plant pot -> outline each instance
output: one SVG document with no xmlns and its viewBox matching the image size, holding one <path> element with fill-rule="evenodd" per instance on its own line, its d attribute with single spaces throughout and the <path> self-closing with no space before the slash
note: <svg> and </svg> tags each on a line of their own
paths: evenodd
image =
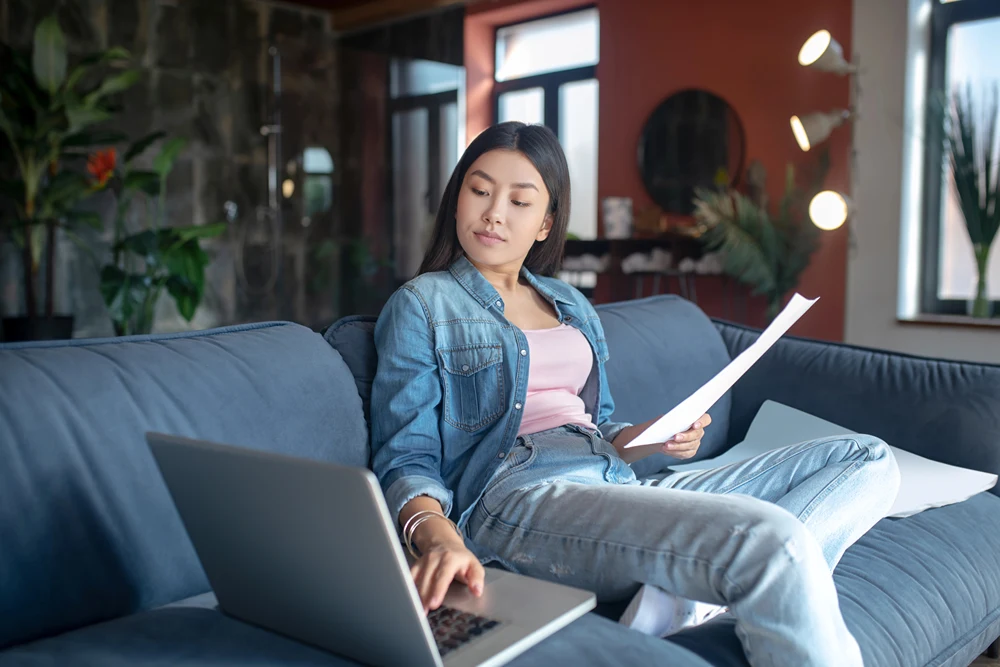
<svg viewBox="0 0 1000 667">
<path fill-rule="evenodd" d="M 34 341 L 43 340 L 59 340 L 72 338 L 75 318 L 71 315 L 57 315 L 50 317 L 37 317 L 33 319 L 25 316 L 19 317 L 6 317 L 2 319 L 2 341 L 7 342 Z"/>
</svg>

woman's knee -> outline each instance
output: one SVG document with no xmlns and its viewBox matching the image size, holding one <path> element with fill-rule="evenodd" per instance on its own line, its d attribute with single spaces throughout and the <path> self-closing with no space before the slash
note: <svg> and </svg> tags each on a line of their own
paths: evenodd
<svg viewBox="0 0 1000 667">
<path fill-rule="evenodd" d="M 742 530 L 738 529 L 733 534 L 745 532 L 747 537 L 746 544 L 759 558 L 769 559 L 783 554 L 788 555 L 807 554 L 815 548 L 816 554 L 809 554 L 822 556 L 814 537 L 800 520 L 790 512 L 779 506 L 769 502 L 747 497 L 748 520 Z"/>
<path fill-rule="evenodd" d="M 891 495 L 894 499 L 900 484 L 900 475 L 898 465 L 892 450 L 887 443 L 874 436 L 866 435 L 858 435 L 856 441 L 864 455 L 864 461 L 873 479 L 872 484 L 882 489 L 886 495 Z"/>
</svg>

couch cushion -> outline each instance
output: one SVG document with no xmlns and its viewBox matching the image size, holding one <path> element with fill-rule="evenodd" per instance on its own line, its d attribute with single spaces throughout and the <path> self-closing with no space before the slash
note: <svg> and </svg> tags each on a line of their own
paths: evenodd
<svg viewBox="0 0 1000 667">
<path fill-rule="evenodd" d="M 360 403 L 350 372 L 337 354 L 309 329 L 289 323 L 267 323 L 192 333 L 0 346 L 0 553 L 0 647 L 161 605 L 208 589 L 207 582 L 145 442 L 144 432 L 151 430 L 362 466 L 368 462 L 367 434 Z"/>
<path fill-rule="evenodd" d="M 235 620 L 216 611 L 214 596 L 207 594 L 176 604 L 83 629 L 0 653 L 0 667 L 60 667 L 69 664 L 85 667 L 107 667 L 209 665 L 216 667 L 254 665 L 321 666 L 346 666 L 358 663 Z M 547 667 L 551 665 L 569 665 L 617 667 L 622 664 L 668 665 L 675 667 L 709 667 L 708 663 L 682 648 L 628 629 L 589 613 L 508 663 L 516 667 Z"/>
<path fill-rule="evenodd" d="M 374 342 L 374 329 L 377 318 L 373 316 L 350 316 L 338 320 L 325 331 L 324 338 L 342 357 L 354 378 L 357 390 L 361 399 L 366 420 L 370 420 L 370 401 L 372 384 L 377 368 L 377 354 Z"/>
<path fill-rule="evenodd" d="M 693 303 L 672 294 L 637 300 L 599 305 L 597 309 L 604 327 L 611 355 L 607 367 L 610 389 L 616 405 L 614 420 L 638 423 L 660 416 L 677 405 L 728 364 L 730 357 L 722 338 L 712 321 Z M 707 430 L 695 460 L 712 457 L 723 452 L 727 446 L 731 397 L 729 391 L 708 411 L 714 421 Z M 678 459 L 657 453 L 633 464 L 633 468 L 639 476 L 661 472 Z"/>
<path fill-rule="evenodd" d="M 882 520 L 846 552 L 834 574 L 844 619 L 861 646 L 865 664 L 880 667 L 967 667 L 1000 632 L 1000 498 L 985 492 L 961 503 L 928 510 L 908 518 Z M 718 621 L 676 635 L 670 639 L 697 652 L 714 665 L 746 666 L 730 622 Z"/>
</svg>

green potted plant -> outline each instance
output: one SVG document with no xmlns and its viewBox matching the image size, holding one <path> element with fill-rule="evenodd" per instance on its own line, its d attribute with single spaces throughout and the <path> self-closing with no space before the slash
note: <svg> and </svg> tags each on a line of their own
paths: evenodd
<svg viewBox="0 0 1000 667">
<path fill-rule="evenodd" d="M 975 296 L 970 303 L 969 314 L 975 317 L 991 317 L 993 304 L 989 298 L 987 276 L 991 249 L 1000 225 L 1000 155 L 996 146 L 998 112 L 997 89 L 994 85 L 991 100 L 984 102 L 982 119 L 976 117 L 970 86 L 964 94 L 959 89 L 953 95 L 950 119 L 947 130 L 947 145 L 951 174 L 966 227 L 972 246 L 977 269 L 977 284 Z"/>
<path fill-rule="evenodd" d="M 152 160 L 152 170 L 137 169 L 134 162 L 163 137 L 163 133 L 155 133 L 137 141 L 126 152 L 111 187 L 117 196 L 117 201 L 110 261 L 100 268 L 100 290 L 117 335 L 143 334 L 152 332 L 156 306 L 164 290 L 172 297 L 181 316 L 190 323 L 203 297 L 206 267 L 210 260 L 200 241 L 223 234 L 226 223 L 190 226 L 167 226 L 165 218 L 166 180 L 185 144 L 187 140 L 176 138 L 166 141 Z M 128 217 L 134 204 L 142 214 L 138 229 L 130 228 Z"/>
<path fill-rule="evenodd" d="M 700 238 L 706 250 L 722 254 L 723 272 L 740 282 L 752 287 L 752 294 L 764 296 L 767 300 L 767 318 L 769 322 L 780 312 L 787 294 L 797 286 L 799 279 L 819 245 L 820 230 L 809 221 L 807 213 L 808 201 L 818 190 L 828 169 L 828 153 L 820 155 L 810 186 L 802 188 L 797 185 L 796 172 L 792 164 L 787 166 L 784 192 L 775 215 L 770 214 L 764 187 L 763 169 L 757 162 L 750 167 L 750 195 L 730 189 L 696 189 L 694 217 L 703 230 Z"/>
<path fill-rule="evenodd" d="M 23 266 L 24 316 L 3 319 L 4 340 L 71 337 L 73 316 L 56 315 L 54 301 L 57 229 L 72 232 L 84 226 L 100 228 L 101 220 L 95 213 L 80 211 L 77 205 L 105 186 L 106 176 L 101 170 L 101 156 L 91 156 L 89 178 L 77 163 L 88 155 L 90 147 L 111 144 L 124 138 L 120 133 L 94 130 L 93 126 L 113 117 L 110 96 L 131 86 L 139 78 L 137 69 L 120 69 L 105 76 L 93 76 L 95 66 L 127 63 L 129 52 L 117 48 L 89 55 L 70 70 L 64 35 L 54 15 L 37 24 L 30 53 L 18 52 L 0 43 L 0 131 L 5 139 L 0 145 L 0 193 L 6 201 L 9 214 L 0 219 L 0 230 L 19 247 Z M 41 283 L 45 288 L 44 306 L 39 305 Z M 45 279 L 41 275 L 44 255 Z"/>
</svg>

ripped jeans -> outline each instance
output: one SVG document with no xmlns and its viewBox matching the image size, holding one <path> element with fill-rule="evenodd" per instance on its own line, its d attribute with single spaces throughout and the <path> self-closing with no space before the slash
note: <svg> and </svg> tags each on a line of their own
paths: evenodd
<svg viewBox="0 0 1000 667">
<path fill-rule="evenodd" d="M 886 514 L 895 499 L 899 474 L 890 449 L 874 436 L 842 436 L 806 442 L 713 470 L 668 473 L 640 480 L 601 435 L 573 425 L 520 437 L 478 501 L 466 527 L 471 540 L 496 554 L 507 567 L 519 573 L 595 591 L 600 601 L 628 600 L 646 582 L 678 596 L 730 607 L 748 661 L 754 666 L 861 666 L 859 647 L 843 621 L 831 572 L 845 550 Z"/>
</svg>

